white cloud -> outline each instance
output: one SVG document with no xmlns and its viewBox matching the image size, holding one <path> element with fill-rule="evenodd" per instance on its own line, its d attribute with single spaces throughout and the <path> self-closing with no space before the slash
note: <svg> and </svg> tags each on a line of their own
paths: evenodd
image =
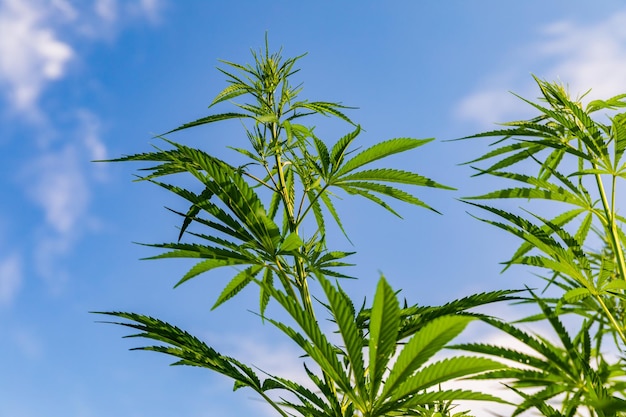
<svg viewBox="0 0 626 417">
<path fill-rule="evenodd" d="M 120 2 L 119 0 L 96 0 L 94 6 L 94 10 L 99 18 L 107 22 L 114 22 L 119 20 L 123 16 L 129 16 L 135 19 L 145 19 L 152 22 L 157 22 L 164 5 L 161 0 L 140 0 L 130 1 L 124 0 Z"/>
<path fill-rule="evenodd" d="M 94 227 L 89 212 L 93 182 L 106 179 L 104 165 L 91 164 L 89 160 L 106 159 L 107 151 L 102 138 L 102 126 L 100 118 L 90 109 L 66 107 L 63 113 L 74 120 L 62 130 L 41 106 L 41 98 L 51 84 L 69 77 L 72 63 L 80 60 L 83 44 L 114 40 L 120 30 L 138 22 L 156 22 L 163 7 L 163 0 L 98 0 L 90 3 L 73 0 L 0 0 L 0 96 L 4 96 L 8 105 L 7 110 L 11 115 L 24 117 L 26 121 L 34 123 L 39 132 L 36 153 L 29 161 L 25 161 L 19 179 L 27 196 L 43 213 L 42 223 L 34 226 L 37 236 L 37 247 L 33 248 L 34 267 L 40 276 L 51 279 L 56 288 L 68 278 L 60 262 L 71 250 L 88 228 Z M 15 291 L 13 282 L 3 281 L 3 294 Z M 15 268 L 14 261 L 5 266 Z"/>
<path fill-rule="evenodd" d="M 107 157 L 107 151 L 106 146 L 101 139 L 101 123 L 98 117 L 92 113 L 86 110 L 79 110 L 77 113 L 78 123 L 78 127 L 76 135 L 83 142 L 81 146 L 85 154 L 80 157 L 85 161 L 105 160 Z M 106 166 L 103 164 L 90 164 L 89 167 L 93 172 L 97 180 L 102 181 L 106 180 Z"/>
<path fill-rule="evenodd" d="M 67 280 L 67 274 L 63 270 L 61 261 L 71 250 L 84 233 L 93 230 L 97 223 L 89 213 L 93 183 L 106 180 L 106 167 L 101 164 L 92 164 L 90 160 L 106 158 L 107 150 L 100 137 L 101 128 L 99 119 L 92 113 L 86 110 L 78 110 L 75 115 L 75 131 L 66 133 L 64 137 L 67 143 L 57 145 L 54 139 L 44 147 L 49 148 L 55 145 L 58 149 L 43 150 L 40 154 L 27 163 L 18 177 L 28 198 L 43 211 L 43 222 L 37 229 L 37 243 L 33 253 L 35 271 L 41 277 L 47 280 L 54 292 L 59 292 Z"/>
<path fill-rule="evenodd" d="M 34 269 L 38 276 L 46 280 L 49 290 L 53 293 L 61 293 L 69 275 L 64 271 L 61 261 L 70 251 L 85 230 L 88 217 L 88 208 L 90 197 L 88 177 L 81 165 L 81 159 L 85 159 L 84 150 L 71 143 L 58 151 L 51 151 L 44 153 L 30 163 L 22 174 L 22 179 L 26 193 L 34 203 L 42 209 L 45 221 L 38 229 L 33 255 Z"/>
<path fill-rule="evenodd" d="M 82 8 L 80 17 L 72 29 L 72 31 L 90 40 L 98 40 L 113 41 L 119 32 L 125 28 L 138 22 L 148 22 L 154 24 L 159 22 L 164 6 L 164 0 L 97 0 L 91 3 L 91 8 Z"/>
<path fill-rule="evenodd" d="M 0 83 L 13 111 L 37 119 L 43 117 L 37 106 L 39 98 L 49 84 L 62 79 L 67 75 L 69 64 L 80 56 L 76 45 L 87 40 L 111 40 L 122 26 L 130 22 L 142 21 L 157 22 L 164 3 L 158 0 L 131 0 L 120 2 L 116 0 L 96 0 L 91 8 L 84 6 L 80 7 L 67 0 L 0 0 Z"/>
<path fill-rule="evenodd" d="M 204 333 L 205 340 L 220 342 L 214 347 L 223 354 L 230 356 L 270 374 L 290 379 L 306 386 L 311 383 L 304 370 L 303 364 L 302 351 L 293 344 L 289 343 L 287 339 L 283 339 L 288 343 L 281 343 L 274 340 L 268 341 L 266 334 L 255 333 L 244 336 L 237 334 L 228 334 L 222 333 L 216 334 Z"/>
<path fill-rule="evenodd" d="M 22 283 L 22 262 L 20 257 L 17 253 L 13 253 L 2 259 L 0 259 L 0 306 L 10 305 L 17 295 Z"/>
<path fill-rule="evenodd" d="M 74 140 L 57 150 L 46 150 L 26 165 L 20 176 L 20 180 L 27 195 L 43 212 L 44 223 L 39 226 L 36 246 L 34 252 L 34 266 L 37 274 L 47 280 L 54 292 L 59 292 L 67 280 L 67 275 L 60 265 L 62 260 L 72 249 L 76 243 L 85 232 L 92 231 L 97 222 L 89 212 L 93 182 L 100 182 L 106 179 L 106 166 L 91 163 L 90 160 L 106 158 L 106 148 L 100 138 L 100 124 L 96 116 L 85 110 L 77 113 L 76 130 L 72 136 Z"/>
<path fill-rule="evenodd" d="M 504 347 L 533 356 L 543 358 L 538 352 L 526 344 L 502 331 L 498 330 L 478 321 L 476 321 L 461 336 L 453 342 L 458 343 L 483 343 L 488 345 Z M 528 323 L 515 323 L 518 319 L 531 315 L 537 306 L 532 307 L 528 305 L 509 305 L 502 309 L 498 309 L 493 315 L 514 324 L 517 328 L 529 334 L 535 335 L 556 346 L 563 346 L 553 327 L 545 320 Z M 490 394 L 517 405 L 522 401 L 520 396 L 504 385 L 508 380 L 461 380 L 443 384 L 447 388 L 462 388 Z M 471 410 L 476 415 L 510 416 L 514 410 L 513 406 L 491 402 L 473 401 L 460 401 L 458 410 Z M 583 319 L 574 315 L 564 315 L 559 318 L 572 338 L 580 329 Z M 609 339 L 605 340 L 602 349 L 603 356 L 610 363 L 618 363 L 621 356 L 618 347 Z M 473 355 L 473 353 L 456 350 L 450 351 L 444 351 L 436 356 L 436 360 L 460 355 Z M 550 402 L 554 407 L 559 407 L 562 398 L 558 397 Z M 520 415 L 526 416 L 537 415 L 532 409 Z M 498 358 L 491 358 L 520 367 L 518 363 L 511 362 Z M 527 393 L 531 393 L 534 389 L 521 389 Z M 587 415 L 583 411 L 581 415 Z"/>
<path fill-rule="evenodd" d="M 529 110 L 528 106 L 507 92 L 511 90 L 520 95 L 531 99 L 539 95 L 538 91 L 530 76 L 532 72 L 541 79 L 563 82 L 574 97 L 591 89 L 588 99 L 605 98 L 626 92 L 626 72 L 622 70 L 626 65 L 626 10 L 601 21 L 586 25 L 579 22 L 560 21 L 547 26 L 540 32 L 540 40 L 526 45 L 516 52 L 516 58 L 506 62 L 512 62 L 515 66 L 505 67 L 497 73 L 490 74 L 479 85 L 476 92 L 464 98 L 456 109 L 456 113 L 459 118 L 475 122 L 484 127 L 491 127 L 496 123 L 526 117 Z"/>
<path fill-rule="evenodd" d="M 40 95 L 47 83 L 62 78 L 65 73 L 67 65 L 74 55 L 74 51 L 70 45 L 60 40 L 56 32 L 47 22 L 51 8 L 40 7 L 40 4 L 19 0 L 4 0 L 0 5 L 0 80 L 6 85 L 8 90 L 7 94 L 10 102 L 17 111 L 33 111 Z"/>
<path fill-rule="evenodd" d="M 101 127 L 99 119 L 93 114 L 88 111 L 82 110 L 77 113 L 80 124 L 79 129 L 79 133 L 82 138 L 83 144 L 91 160 L 101 160 L 107 158 L 107 152 L 105 144 L 101 141 L 100 136 Z"/>
<path fill-rule="evenodd" d="M 302 351 L 298 350 L 292 345 L 280 345 L 259 343 L 259 339 L 253 340 L 245 338 L 246 339 L 238 339 L 235 357 L 241 358 L 246 363 L 252 364 L 267 373 L 289 379 L 310 388 L 314 387 L 306 374 L 303 365 Z"/>
<path fill-rule="evenodd" d="M 101 124 L 97 116 L 86 110 L 77 110 L 75 116 L 75 131 L 71 134 L 66 134 L 67 143 L 57 150 L 45 150 L 26 166 L 22 176 L 26 191 L 31 199 L 44 210 L 46 222 L 56 233 L 66 234 L 75 228 L 77 221 L 85 215 L 90 198 L 89 185 L 93 172 L 97 180 L 103 179 L 103 165 L 91 164 L 91 160 L 103 159 L 107 157 L 106 146 L 100 138 Z"/>
<path fill-rule="evenodd" d="M 235 357 L 239 358 L 248 364 L 252 364 L 259 369 L 272 375 L 284 378 L 297 383 L 313 391 L 318 390 L 305 372 L 303 365 L 302 351 L 298 350 L 292 345 L 259 343 L 259 340 L 252 340 L 247 338 L 241 339 L 237 347 L 237 354 Z M 269 416 L 275 416 L 277 412 L 268 404 L 262 401 L 256 408 L 262 414 Z M 315 372 L 317 366 L 308 362 L 307 366 Z M 280 392 L 282 398 L 294 399 L 284 392 Z M 258 373 L 262 378 L 266 377 L 260 370 Z"/>
<path fill-rule="evenodd" d="M 300 356 L 304 353 L 294 344 L 289 343 L 287 338 L 284 344 L 276 340 L 267 340 L 267 334 L 254 333 L 243 336 L 236 334 L 229 334 L 221 333 L 217 334 L 205 333 L 204 338 L 209 341 L 216 341 L 208 344 L 215 348 L 222 354 L 233 357 L 245 364 L 252 367 L 256 374 L 262 379 L 267 378 L 263 372 L 296 382 L 316 392 L 317 388 L 311 381 L 304 370 L 303 363 L 307 361 L 307 366 L 314 371 L 318 369 L 317 365 Z M 260 398 L 253 397 L 254 405 L 257 414 L 271 416 L 275 415 L 275 410 Z M 220 384 L 226 384 L 232 387 L 232 381 L 220 380 Z M 287 395 L 282 390 L 279 395 Z"/>
<path fill-rule="evenodd" d="M 472 120 L 483 126 L 492 126 L 497 122 L 506 121 L 508 116 L 520 109 L 520 105 L 517 99 L 505 90 L 497 88 L 481 91 L 463 99 L 457 109 L 457 113 L 464 119 Z"/>
<path fill-rule="evenodd" d="M 626 71 L 622 71 L 626 66 L 626 12 L 622 12 L 594 25 L 586 27 L 568 22 L 561 22 L 553 24 L 544 30 L 548 38 L 546 43 L 540 46 L 538 51 L 544 58 L 551 58 L 557 61 L 545 74 L 544 78 L 555 79 L 560 78 L 563 82 L 569 85 L 572 93 L 581 93 L 591 88 L 590 98 L 606 98 L 626 91 Z"/>
<path fill-rule="evenodd" d="M 31 199 L 44 210 L 46 222 L 54 231 L 60 234 L 68 234 L 76 225 L 77 220 L 83 215 L 86 209 L 89 197 L 88 187 L 84 176 L 79 167 L 78 156 L 76 147 L 68 145 L 59 152 L 50 152 L 43 155 L 34 161 L 28 169 L 28 174 L 30 186 L 27 191 Z"/>
</svg>

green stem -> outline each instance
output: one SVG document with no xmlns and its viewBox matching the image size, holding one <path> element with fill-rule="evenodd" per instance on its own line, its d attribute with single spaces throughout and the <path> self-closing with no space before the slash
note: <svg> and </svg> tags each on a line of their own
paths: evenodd
<svg viewBox="0 0 626 417">
<path fill-rule="evenodd" d="M 296 224 L 296 227 L 298 227 L 306 215 L 312 208 L 314 204 L 321 196 L 329 186 L 328 182 L 321 188 L 320 192 L 316 194 L 314 198 L 306 208 L 302 214 L 303 215 L 299 215 L 299 218 Z"/>
<path fill-rule="evenodd" d="M 622 342 L 626 346 L 626 336 L 623 331 L 621 327 L 617 322 L 613 315 L 604 302 L 601 295 L 595 295 L 597 301 L 598 301 L 609 320 L 617 332 Z"/>
<path fill-rule="evenodd" d="M 300 285 L 301 298 L 305 309 L 310 315 L 314 320 L 315 316 L 313 307 L 306 277 L 301 280 Z M 296 265 L 299 270 L 298 266 L 302 262 L 298 259 Z"/>
<path fill-rule="evenodd" d="M 281 155 L 278 151 L 275 155 L 275 161 L 278 178 L 278 189 L 286 211 L 289 225 L 289 232 L 298 234 L 298 227 L 299 223 L 294 216 L 294 201 L 292 201 L 286 181 L 282 162 Z M 306 274 L 303 261 L 300 257 L 295 257 L 296 277 L 296 284 L 300 293 L 301 302 L 305 310 L 309 313 L 311 317 L 315 317 L 313 306 L 306 278 Z M 277 123 L 272 123 L 271 131 L 272 135 L 272 142 L 277 143 L 279 132 Z"/>
<path fill-rule="evenodd" d="M 291 233 L 295 231 L 294 223 L 295 225 L 293 203 L 290 198 L 289 193 L 282 164 L 281 156 L 277 153 L 275 157 L 275 163 L 277 168 L 278 178 L 278 186 L 280 195 L 286 210 L 289 224 L 289 229 Z"/>
<path fill-rule="evenodd" d="M 276 257 L 274 261 L 277 269 L 275 271 L 287 293 L 292 298 L 296 299 L 296 295 L 291 284 L 289 276 L 283 267 L 280 258 Z"/>
<path fill-rule="evenodd" d="M 283 410 L 270 398 L 262 391 L 260 390 L 256 390 L 259 395 L 269 404 L 283 417 L 291 417 Z"/>
<path fill-rule="evenodd" d="M 278 188 L 279 186 L 276 182 L 272 173 L 270 170 L 266 161 L 263 161 L 263 165 L 266 172 L 273 185 L 273 188 L 272 188 L 274 192 L 278 192 Z"/>
<path fill-rule="evenodd" d="M 611 212 L 613 215 L 611 219 L 611 232 L 614 237 L 616 241 L 615 244 L 616 246 L 615 251 L 617 258 L 621 274 L 622 279 L 626 280 L 626 262 L 624 253 L 621 244 L 618 231 L 617 224 L 615 220 L 616 207 L 615 206 L 616 184 L 617 177 L 613 174 L 611 189 L 612 187 L 611 200 Z"/>
<path fill-rule="evenodd" d="M 252 179 L 256 181 L 260 184 L 275 192 L 276 192 L 276 189 L 272 186 L 264 181 L 260 179 L 254 175 L 247 172 L 243 172 L 243 175 L 247 176 Z"/>
<path fill-rule="evenodd" d="M 607 223 L 606 226 L 613 249 L 614 254 L 617 260 L 619 274 L 621 279 L 626 279 L 626 265 L 617 229 L 617 225 L 615 221 L 614 210 L 615 178 L 613 176 L 613 187 L 612 200 L 610 206 L 608 201 L 601 177 L 599 174 L 595 174 L 595 177 L 603 205 Z"/>
<path fill-rule="evenodd" d="M 615 180 L 613 176 L 612 187 L 611 204 L 609 204 L 600 174 L 594 174 L 603 206 L 607 224 L 605 226 L 608 232 L 611 243 L 613 247 L 613 252 L 617 262 L 618 270 L 620 279 L 626 279 L 626 268 L 624 260 L 624 254 L 622 250 L 615 220 L 614 212 Z M 626 336 L 623 331 L 623 327 L 617 321 L 602 299 L 601 295 L 597 295 L 596 297 L 606 315 L 609 319 L 612 325 L 617 332 L 622 342 L 626 345 Z"/>
<path fill-rule="evenodd" d="M 304 204 L 306 196 L 307 196 L 308 190 L 305 188 L 302 194 L 302 197 L 298 206 L 298 213 L 297 211 L 296 218 L 298 219 L 296 223 L 296 227 L 298 227 L 301 221 L 306 213 L 302 213 L 302 211 Z"/>
</svg>

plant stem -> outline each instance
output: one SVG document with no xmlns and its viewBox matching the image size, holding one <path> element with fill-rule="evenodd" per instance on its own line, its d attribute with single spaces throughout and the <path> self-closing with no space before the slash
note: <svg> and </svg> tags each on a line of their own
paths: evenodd
<svg viewBox="0 0 626 417">
<path fill-rule="evenodd" d="M 256 181 L 260 184 L 266 187 L 272 191 L 276 192 L 276 189 L 269 184 L 264 181 L 260 179 L 254 175 L 247 172 L 243 172 L 243 175 L 247 176 L 252 179 Z"/>
<path fill-rule="evenodd" d="M 260 390 L 256 390 L 263 399 L 269 404 L 283 417 L 290 417 L 285 411 L 281 409 L 279 405 L 277 404 L 262 391 Z"/>
<path fill-rule="evenodd" d="M 287 218 L 290 232 L 298 234 L 298 227 L 299 223 L 294 215 L 294 202 L 290 195 L 285 176 L 280 152 L 275 152 L 275 159 L 276 169 L 278 176 L 278 190 L 280 194 L 287 214 Z M 296 284 L 300 293 L 301 302 L 305 310 L 313 317 L 315 317 L 310 294 L 306 278 L 306 274 L 303 262 L 301 258 L 296 256 L 294 261 L 296 269 Z M 277 143 L 279 134 L 278 123 L 274 122 L 271 127 L 272 142 Z"/>
<path fill-rule="evenodd" d="M 600 304 L 603 310 L 609 319 L 611 323 L 617 332 L 623 344 L 626 345 L 626 336 L 623 331 L 621 326 L 617 323 L 615 318 L 604 302 L 600 294 L 596 295 L 596 299 Z"/>
<path fill-rule="evenodd" d="M 296 224 L 297 228 L 306 215 L 312 208 L 314 204 L 321 196 L 329 186 L 329 185 L 327 182 L 315 196 L 314 198 L 299 217 L 299 218 Z"/>
<path fill-rule="evenodd" d="M 618 232 L 614 214 L 615 177 L 613 177 L 613 192 L 611 205 L 609 205 L 600 174 L 594 174 L 599 191 L 604 209 L 607 224 L 605 225 L 607 229 L 613 248 L 614 255 L 616 258 L 618 266 L 618 271 L 621 279 L 626 279 L 626 266 Z M 595 163 L 593 168 L 596 168 Z"/>
<path fill-rule="evenodd" d="M 595 175 L 596 183 L 599 191 L 607 223 L 605 226 L 609 236 L 613 248 L 613 252 L 616 259 L 619 275 L 619 279 L 626 279 L 626 270 L 623 251 L 621 246 L 614 215 L 615 189 L 615 176 L 613 176 L 612 187 L 611 204 L 609 204 L 600 173 Z M 622 342 L 626 346 L 626 336 L 623 331 L 623 326 L 619 324 L 604 302 L 604 301 L 599 293 L 596 297 L 602 308 L 617 332 Z M 595 169 L 595 164 L 592 164 Z"/>
<path fill-rule="evenodd" d="M 612 182 L 611 186 L 612 190 L 611 197 L 611 213 L 613 214 L 611 220 L 611 232 L 615 239 L 615 252 L 618 262 L 622 279 L 626 280 L 626 262 L 624 252 L 620 242 L 617 224 L 615 220 L 615 215 L 616 211 L 615 204 L 616 186 L 616 182 L 617 176 L 613 174 L 612 178 Z"/>
</svg>

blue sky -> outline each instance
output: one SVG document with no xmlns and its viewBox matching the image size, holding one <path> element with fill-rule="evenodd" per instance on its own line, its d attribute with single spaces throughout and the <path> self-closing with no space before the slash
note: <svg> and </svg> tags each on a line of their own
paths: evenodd
<svg viewBox="0 0 626 417">
<path fill-rule="evenodd" d="M 400 167 L 413 170 L 459 189 L 453 192 L 422 190 L 419 195 L 444 215 L 399 205 L 404 220 L 391 217 L 378 208 L 348 198 L 339 205 L 354 247 L 338 235 L 331 243 L 338 249 L 357 250 L 355 273 L 361 280 L 343 284 L 356 298 L 371 295 L 380 272 L 413 303 L 439 303 L 471 293 L 497 288 L 519 288 L 533 278 L 522 270 L 499 275 L 499 265 L 514 247 L 515 240 L 472 219 L 457 198 L 488 190 L 488 181 L 470 178 L 471 169 L 457 165 L 485 151 L 486 142 L 443 142 L 493 127 L 493 123 L 528 116 L 528 110 L 508 92 L 537 97 L 530 74 L 568 84 L 573 94 L 592 88 L 591 97 L 604 97 L 626 92 L 626 8 L 621 1 L 430 1 L 346 2 L 109 0 L 0 0 L 0 335 L 0 417 L 94 417 L 237 416 L 258 411 L 259 403 L 246 392 L 231 393 L 231 382 L 199 369 L 168 367 L 168 359 L 156 354 L 127 351 L 135 342 L 121 338 L 125 330 L 96 323 L 91 310 L 127 310 L 158 316 L 200 335 L 219 349 L 270 371 L 298 377 L 300 369 L 296 350 L 246 310 L 257 307 L 253 290 L 242 295 L 238 302 L 208 311 L 230 271 L 216 272 L 171 290 L 187 266 L 186 262 L 137 260 L 155 253 L 131 242 L 159 242 L 174 239 L 177 219 L 162 208 L 177 203 L 155 187 L 131 182 L 135 167 L 129 164 L 96 164 L 89 161 L 148 150 L 152 136 L 207 114 L 207 106 L 224 85 L 217 59 L 250 63 L 250 49 L 260 49 L 267 31 L 271 46 L 290 56 L 309 52 L 300 62 L 303 97 L 360 107 L 349 115 L 364 126 L 363 145 L 394 137 L 438 138 L 434 143 L 393 161 Z M 225 146 L 243 139 L 231 124 L 219 130 L 198 130 L 174 138 L 223 155 Z M 320 119 L 317 130 L 333 140 L 346 133 L 346 127 Z"/>
</svg>

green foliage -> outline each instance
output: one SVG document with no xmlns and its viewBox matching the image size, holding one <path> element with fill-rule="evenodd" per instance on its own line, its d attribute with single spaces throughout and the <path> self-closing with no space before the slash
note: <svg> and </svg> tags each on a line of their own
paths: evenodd
<svg viewBox="0 0 626 417">
<path fill-rule="evenodd" d="M 151 182 L 182 198 L 184 209 L 169 209 L 181 217 L 182 223 L 176 241 L 148 245 L 164 251 L 151 258 L 187 258 L 197 261 L 176 286 L 222 266 L 239 268 L 217 297 L 213 308 L 229 301 L 251 284 L 259 288 L 259 317 L 279 330 L 302 351 L 306 385 L 264 372 L 261 378 L 251 366 L 216 351 L 197 338 L 164 321 L 136 313 L 100 312 L 124 320 L 115 323 L 139 331 L 131 336 L 158 342 L 138 349 L 161 352 L 176 358 L 175 364 L 203 367 L 234 380 L 234 389 L 250 388 L 284 417 L 470 416 L 469 411 L 455 411 L 458 400 L 506 401 L 485 392 L 456 389 L 449 383 L 462 379 L 501 381 L 520 397 L 512 416 L 534 411 L 549 417 L 610 417 L 626 415 L 626 376 L 623 357 L 607 352 L 622 352 L 626 341 L 626 278 L 624 218 L 619 212 L 619 193 L 626 178 L 626 112 L 626 94 L 582 104 L 582 98 L 572 99 L 563 86 L 535 79 L 542 94 L 540 103 L 522 99 L 539 113 L 532 119 L 507 123 L 501 128 L 463 139 L 495 138 L 494 149 L 468 163 L 490 165 L 476 168 L 476 176 L 490 176 L 513 185 L 464 200 L 487 215 L 479 220 L 517 236 L 522 242 L 503 268 L 521 265 L 542 271 L 548 293 L 505 290 L 471 295 L 440 306 L 408 306 L 381 276 L 371 306 L 358 309 L 337 280 L 349 277 L 345 271 L 351 253 L 327 248 L 328 219 L 347 237 L 335 200 L 339 192 L 366 198 L 397 216 L 395 203 L 404 203 L 437 211 L 413 194 L 414 187 L 450 188 L 414 172 L 381 166 L 391 156 L 418 148 L 433 139 L 398 138 L 385 140 L 361 151 L 356 141 L 363 130 L 344 113 L 350 108 L 334 102 L 300 100 L 301 87 L 290 84 L 299 57 L 283 59 L 279 53 L 270 54 L 266 41 L 265 50 L 253 54 L 254 64 L 244 65 L 223 61 L 228 85 L 214 99 L 209 107 L 230 104 L 235 110 L 208 115 L 159 136 L 166 148 L 119 158 L 114 161 L 150 162 L 138 180 Z M 250 146 L 242 147 L 236 139 L 227 141 L 244 163 L 236 166 L 201 150 L 172 141 L 169 136 L 177 131 L 238 119 Z M 449 344 L 473 321 L 481 321 L 516 341 L 512 346 L 484 343 Z M 537 306 L 540 311 L 513 324 L 472 310 L 494 302 L 512 301 Z M 337 140 L 322 140 L 302 119 L 323 115 L 347 123 L 348 132 Z M 483 201 L 522 200 L 528 205 L 519 211 L 504 209 Z M 551 334 L 542 336 L 521 326 L 546 321 Z M 333 339 L 318 323 L 319 308 L 335 327 Z M 441 359 L 436 357 L 446 346 L 472 354 Z M 290 321 L 266 316 L 268 303 L 275 303 Z M 192 179 L 196 187 L 176 185 L 180 174 Z M 594 116 L 600 111 L 612 114 L 604 123 Z M 312 283 L 319 286 L 316 306 L 310 288 Z M 565 314 L 575 322 L 566 326 Z"/>
<path fill-rule="evenodd" d="M 130 336 L 160 341 L 163 345 L 143 347 L 138 349 L 161 352 L 176 357 L 175 365 L 189 365 L 207 368 L 234 380 L 234 389 L 247 387 L 255 391 L 282 415 L 289 413 L 305 416 L 356 416 L 431 415 L 434 410 L 450 410 L 452 400 L 476 400 L 504 402 L 500 399 L 486 393 L 457 389 L 439 389 L 441 384 L 455 379 L 505 369 L 504 365 L 490 358 L 461 356 L 432 362 L 432 357 L 461 332 L 476 317 L 466 314 L 445 314 L 422 325 L 407 338 L 398 333 L 402 312 L 398 298 L 384 278 L 380 279 L 366 328 L 360 326 L 359 313 L 340 286 L 318 274 L 319 282 L 328 301 L 327 309 L 331 320 L 336 323 L 343 345 L 338 347 L 330 342 L 316 320 L 294 299 L 284 292 L 269 286 L 265 287 L 272 298 L 286 311 L 296 324 L 296 328 L 271 318 L 265 318 L 297 344 L 319 369 L 317 373 L 305 366 L 305 370 L 317 392 L 297 383 L 272 375 L 262 380 L 250 367 L 231 357 L 222 355 L 191 335 L 165 322 L 138 314 L 112 312 L 103 314 L 119 317 L 131 322 L 115 323 L 141 331 Z M 299 401 L 286 401 L 287 393 L 292 394 Z"/>
<path fill-rule="evenodd" d="M 524 100 L 538 111 L 539 115 L 529 120 L 504 123 L 506 128 L 474 135 L 467 138 L 498 137 L 496 148 L 469 163 L 492 161 L 490 167 L 477 169 L 479 176 L 488 175 L 515 182 L 513 186 L 466 199 L 468 203 L 496 217 L 480 219 L 520 238 L 523 242 L 505 265 L 505 270 L 514 264 L 536 267 L 548 272 L 546 289 L 553 289 L 557 297 L 532 295 L 527 301 L 540 307 L 541 313 L 524 319 L 527 324 L 546 319 L 558 337 L 559 344 L 551 343 L 548 338 L 524 332 L 515 326 L 492 319 L 483 320 L 514 337 L 533 351 L 530 355 L 505 347 L 480 344 L 466 344 L 458 348 L 508 359 L 518 364 L 516 368 L 484 374 L 481 378 L 507 379 L 513 381 L 508 385 L 523 397 L 514 415 L 532 408 L 547 416 L 581 416 L 579 409 L 586 408 L 587 415 L 600 417 L 622 415 L 626 410 L 623 359 L 610 359 L 600 347 L 619 353 L 626 342 L 624 325 L 626 318 L 624 306 L 626 283 L 624 252 L 626 240 L 623 230 L 624 218 L 619 214 L 620 184 L 626 177 L 626 162 L 624 158 L 626 113 L 618 113 L 626 104 L 626 95 L 589 102 L 585 107 L 580 99 L 572 99 L 562 85 L 536 80 L 542 95 L 542 104 Z M 522 199 L 535 208 L 525 208 L 519 213 L 468 200 Z M 572 338 L 558 317 L 564 314 L 573 314 L 583 321 Z M 547 210 L 547 202 L 555 202 L 561 211 L 555 217 L 537 214 L 537 208 Z M 606 123 L 592 118 L 597 111 L 614 112 Z"/>
<path fill-rule="evenodd" d="M 521 394 L 524 400 L 518 404 L 513 416 L 517 415 L 533 407 L 548 409 L 550 400 L 558 398 L 563 405 L 559 415 L 576 415 L 580 408 L 587 408 L 590 415 L 607 416 L 618 410 L 626 411 L 626 402 L 617 395 L 624 392 L 626 386 L 623 378 L 626 374 L 621 360 L 613 364 L 606 363 L 599 344 L 592 347 L 590 333 L 591 321 L 584 321 L 575 337 L 571 337 L 555 311 L 540 298 L 533 294 L 533 299 L 540 307 L 543 314 L 550 324 L 558 340 L 558 344 L 552 343 L 549 338 L 543 338 L 526 332 L 513 325 L 491 318 L 483 318 L 484 321 L 512 336 L 524 350 L 514 348 L 478 343 L 474 343 L 452 346 L 454 348 L 488 355 L 514 362 L 516 366 L 506 369 L 486 373 L 475 378 L 485 379 L 508 380 L 512 381 L 509 386 Z M 520 389 L 535 388 L 534 392 L 525 395 Z"/>
<path fill-rule="evenodd" d="M 395 138 L 378 143 L 355 154 L 355 143 L 361 131 L 343 112 L 347 107 L 335 102 L 299 100 L 300 87 L 292 87 L 290 79 L 297 70 L 293 67 L 300 57 L 283 59 L 279 53 L 271 54 L 266 50 L 254 54 L 254 65 L 242 65 L 224 61 L 228 68 L 219 70 L 226 75 L 229 85 L 213 99 L 211 106 L 227 101 L 238 108 L 236 112 L 214 114 L 180 126 L 169 133 L 232 119 L 241 120 L 250 149 L 232 147 L 249 162 L 235 167 L 199 149 L 191 148 L 160 136 L 170 149 L 125 156 L 114 161 L 152 162 L 157 164 L 142 169 L 148 173 L 138 179 L 152 182 L 181 197 L 189 207 L 186 211 L 172 210 L 183 218 L 177 242 L 150 245 L 168 251 L 153 258 L 175 257 L 201 259 L 176 285 L 216 268 L 237 265 L 246 267 L 245 271 L 233 278 L 216 301 L 214 308 L 234 296 L 259 276 L 264 276 L 266 283 L 277 281 L 291 296 L 299 296 L 301 303 L 311 310 L 307 279 L 317 272 L 337 277 L 346 277 L 336 269 L 348 265 L 344 260 L 351 252 L 328 251 L 326 247 L 326 217 L 330 215 L 342 231 L 346 233 L 334 204 L 338 190 L 363 197 L 398 215 L 389 200 L 394 200 L 433 209 L 414 195 L 398 186 L 422 186 L 451 189 L 419 174 L 393 168 L 369 168 L 372 163 L 426 144 L 433 139 Z M 336 117 L 351 124 L 354 129 L 329 146 L 314 134 L 313 128 L 298 123 L 302 118 L 317 115 Z M 176 174 L 186 174 L 198 181 L 198 193 L 160 179 Z M 305 236 L 301 227 L 309 213 L 313 213 L 313 230 Z M 268 300 L 265 287 L 260 288 L 260 306 L 263 313 Z M 181 242 L 186 234 L 194 238 L 196 243 Z M 189 230 L 192 224 L 205 229 L 204 233 Z M 234 99 L 246 100 L 237 104 Z"/>
<path fill-rule="evenodd" d="M 304 371 L 310 380 L 308 387 L 275 375 L 258 376 L 251 366 L 218 352 L 195 337 L 166 322 L 140 314 L 117 312 L 100 313 L 125 320 L 115 323 L 140 331 L 130 336 L 158 341 L 159 345 L 137 348 L 164 353 L 176 357 L 175 365 L 201 366 L 234 380 L 234 388 L 251 388 L 281 416 L 387 416 L 391 415 L 464 416 L 466 412 L 452 413 L 455 400 L 503 401 L 486 393 L 444 387 L 443 383 L 505 368 L 500 362 L 484 357 L 456 357 L 438 361 L 432 358 L 479 316 L 467 310 L 489 303 L 517 298 L 514 290 L 473 295 L 442 306 L 401 306 L 400 300 L 383 277 L 379 282 L 371 308 L 358 310 L 335 279 L 348 277 L 344 271 L 349 252 L 328 249 L 326 240 L 328 216 L 347 238 L 339 211 L 334 207 L 338 192 L 364 197 L 395 215 L 399 215 L 393 203 L 402 202 L 436 211 L 412 193 L 414 187 L 450 188 L 414 172 L 381 166 L 389 157 L 418 148 L 433 139 L 394 138 L 361 150 L 356 143 L 362 129 L 343 113 L 350 108 L 334 102 L 300 100 L 301 87 L 293 87 L 290 80 L 297 71 L 294 66 L 300 57 L 283 59 L 279 53 L 271 54 L 267 48 L 254 55 L 253 65 L 242 65 L 224 61 L 228 85 L 215 98 L 209 107 L 228 102 L 237 109 L 210 115 L 183 125 L 160 137 L 166 148 L 119 158 L 114 161 L 149 162 L 139 180 L 154 183 L 184 200 L 184 209 L 169 209 L 183 219 L 177 241 L 147 245 L 164 250 L 150 259 L 187 258 L 197 260 L 176 286 L 220 267 L 240 268 L 217 297 L 214 308 L 232 299 L 251 283 L 259 288 L 259 316 L 285 334 L 305 355 Z M 250 146 L 241 148 L 236 139 L 227 141 L 244 163 L 236 166 L 199 149 L 186 146 L 168 138 L 174 132 L 235 119 L 240 121 Z M 323 115 L 347 122 L 350 130 L 336 141 L 326 141 L 316 135 L 312 127 L 301 124 L 304 118 Z M 313 282 L 320 286 L 320 304 L 337 328 L 342 344 L 334 344 L 319 325 L 309 286 Z M 270 301 L 278 304 L 291 320 L 292 324 L 265 315 Z M 182 187 L 177 179 L 181 174 L 194 180 L 195 186 Z"/>
</svg>

